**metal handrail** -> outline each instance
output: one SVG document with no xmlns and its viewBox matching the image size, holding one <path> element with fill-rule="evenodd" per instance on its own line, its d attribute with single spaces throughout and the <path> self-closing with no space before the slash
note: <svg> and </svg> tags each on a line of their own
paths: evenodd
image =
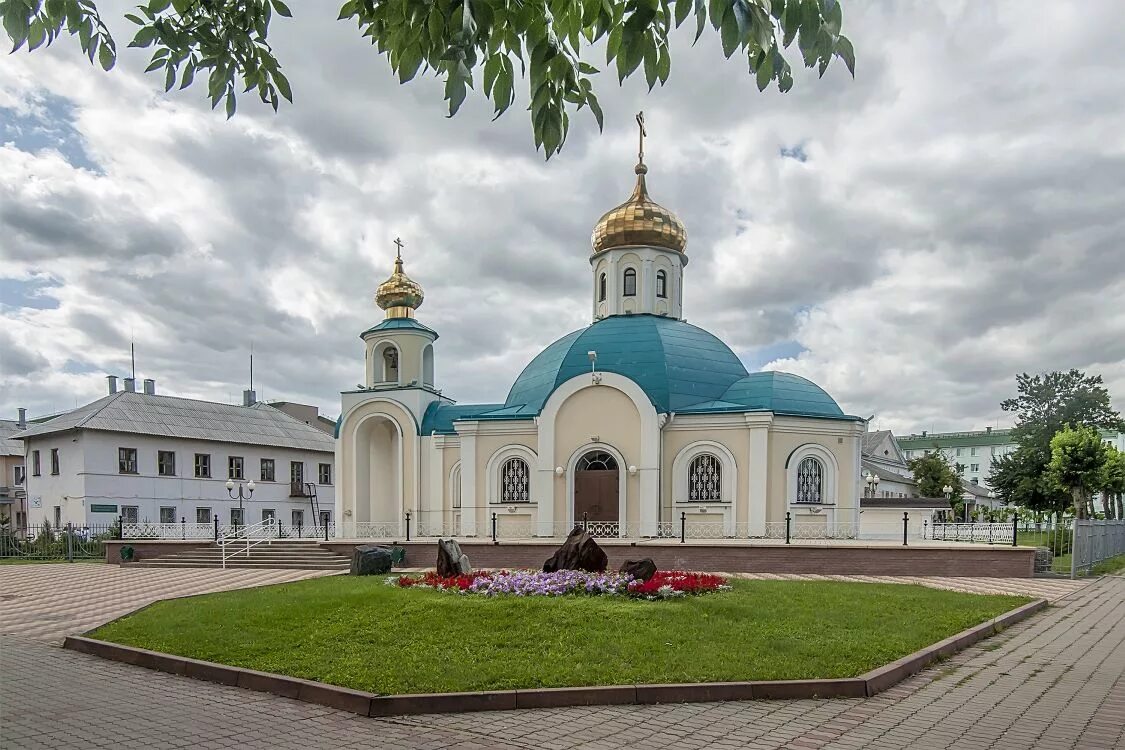
<svg viewBox="0 0 1125 750">
<path fill-rule="evenodd" d="M 264 542 L 270 545 L 278 533 L 276 518 L 270 517 L 254 525 L 237 527 L 232 530 L 222 532 L 219 541 L 222 559 L 222 568 L 225 569 L 227 560 L 243 551 L 248 559 L 250 549 Z M 245 541 L 244 549 L 240 548 L 228 554 L 227 549 L 228 544 L 237 544 L 240 539 Z M 252 538 L 264 531 L 270 533 L 257 539 L 257 541 L 251 542 Z"/>
</svg>

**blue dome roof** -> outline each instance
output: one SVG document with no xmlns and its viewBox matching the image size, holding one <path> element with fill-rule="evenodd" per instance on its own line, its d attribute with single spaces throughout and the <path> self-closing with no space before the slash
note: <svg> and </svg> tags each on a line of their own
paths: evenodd
<svg viewBox="0 0 1125 750">
<path fill-rule="evenodd" d="M 776 413 L 847 419 L 833 399 L 809 380 L 785 373 L 769 372 L 749 374 L 736 354 L 713 334 L 683 321 L 654 315 L 611 316 L 561 338 L 542 351 L 519 375 L 502 408 L 482 418 L 517 418 L 537 415 L 556 388 L 571 378 L 591 371 L 587 351 L 597 351 L 597 370 L 628 376 L 644 390 L 658 412 L 772 411 Z"/>
</svg>

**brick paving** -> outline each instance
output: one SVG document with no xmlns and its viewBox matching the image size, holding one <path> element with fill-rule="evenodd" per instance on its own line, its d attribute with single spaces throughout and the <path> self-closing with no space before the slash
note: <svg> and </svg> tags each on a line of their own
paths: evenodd
<svg viewBox="0 0 1125 750">
<path fill-rule="evenodd" d="M 495 748 L 720 748 L 842 750 L 909 748 L 916 750 L 999 748 L 1125 750 L 1125 577 L 1109 577 L 1095 581 L 1056 601 L 1056 606 L 868 700 L 764 701 L 656 706 L 620 706 L 370 719 L 280 698 L 139 669 L 71 652 L 22 636 L 0 636 L 0 748 L 143 747 L 244 748 Z"/>
<path fill-rule="evenodd" d="M 115 565 L 95 563 L 0 565 L 0 635 L 13 635 L 51 642 L 61 642 L 65 635 L 81 633 L 159 600 L 219 591 L 289 582 L 329 574 L 321 571 L 283 570 L 186 569 L 176 570 L 123 568 Z"/>
</svg>

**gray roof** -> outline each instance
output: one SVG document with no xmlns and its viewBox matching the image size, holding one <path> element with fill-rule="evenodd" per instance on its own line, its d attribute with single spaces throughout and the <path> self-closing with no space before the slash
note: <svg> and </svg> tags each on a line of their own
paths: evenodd
<svg viewBox="0 0 1125 750">
<path fill-rule="evenodd" d="M 333 437 L 262 402 L 249 407 L 175 397 L 122 391 L 107 396 L 42 423 L 33 425 L 18 435 L 22 439 L 74 429 L 85 429 L 243 444 L 283 447 L 328 452 L 334 451 Z"/>
<path fill-rule="evenodd" d="M 24 445 L 20 440 L 11 438 L 13 435 L 20 431 L 17 422 L 13 420 L 0 420 L 0 456 L 24 456 Z"/>
<path fill-rule="evenodd" d="M 875 450 L 885 437 L 891 434 L 891 430 L 881 430 L 877 431 L 863 433 L 862 440 L 862 452 L 865 454 L 870 454 Z"/>
<path fill-rule="evenodd" d="M 861 468 L 864 475 L 869 472 L 876 474 L 882 479 L 891 479 L 899 483 L 912 484 L 916 484 L 912 474 L 897 471 L 887 466 L 874 463 L 864 458 L 861 462 Z"/>
<path fill-rule="evenodd" d="M 945 498 L 928 498 L 916 497 L 902 498 L 880 497 L 873 498 L 864 496 L 861 500 L 861 508 L 898 508 L 931 509 L 950 509 L 950 502 Z"/>
</svg>

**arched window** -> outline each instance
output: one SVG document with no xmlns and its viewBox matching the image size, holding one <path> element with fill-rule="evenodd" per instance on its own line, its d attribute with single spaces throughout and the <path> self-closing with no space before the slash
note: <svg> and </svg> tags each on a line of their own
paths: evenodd
<svg viewBox="0 0 1125 750">
<path fill-rule="evenodd" d="M 722 501 L 721 492 L 722 483 L 721 478 L 722 466 L 718 458 L 711 454 L 701 454 L 692 459 L 689 467 L 688 488 L 688 500 L 694 502 L 718 502 Z"/>
<path fill-rule="evenodd" d="M 663 270 L 659 270 L 656 275 L 656 296 L 659 298 L 667 298 L 667 273 Z"/>
<path fill-rule="evenodd" d="M 452 509 L 461 509 L 461 467 L 458 463 L 451 472 L 450 486 L 451 502 Z"/>
<path fill-rule="evenodd" d="M 624 296 L 636 296 L 636 286 L 637 282 L 636 275 L 636 270 L 632 268 L 628 268 L 624 271 L 623 280 L 623 292 Z"/>
<path fill-rule="evenodd" d="M 607 276 L 604 272 L 600 274 L 599 281 L 599 301 L 605 301 L 607 297 Z"/>
<path fill-rule="evenodd" d="M 432 344 L 427 344 L 423 351 L 422 362 L 422 375 L 423 385 L 429 386 L 433 386 L 434 382 L 434 354 Z"/>
<path fill-rule="evenodd" d="M 609 453 L 602 451 L 594 451 L 584 455 L 577 463 L 576 468 L 578 471 L 601 470 L 607 470 L 614 471 L 618 469 L 616 459 Z"/>
<path fill-rule="evenodd" d="M 392 345 L 387 345 L 382 354 L 383 362 L 383 381 L 397 383 L 399 379 L 399 371 L 398 350 Z"/>
<path fill-rule="evenodd" d="M 505 461 L 501 469 L 500 496 L 501 504 L 522 503 L 530 503 L 530 472 L 527 462 L 521 458 L 513 457 Z"/>
<path fill-rule="evenodd" d="M 800 462 L 797 473 L 797 488 L 796 503 L 819 504 L 823 503 L 824 471 L 823 465 L 817 458 L 807 457 Z"/>
</svg>

